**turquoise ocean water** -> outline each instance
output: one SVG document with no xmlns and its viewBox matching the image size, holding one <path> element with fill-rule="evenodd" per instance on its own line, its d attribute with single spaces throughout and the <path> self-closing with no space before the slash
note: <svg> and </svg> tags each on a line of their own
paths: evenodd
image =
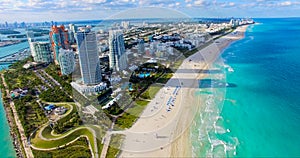
<svg viewBox="0 0 300 158">
<path fill-rule="evenodd" d="M 276 157 L 300 157 L 300 81 L 300 18 L 289 18 L 287 19 L 256 19 L 257 24 L 248 27 L 245 38 L 230 45 L 223 53 L 221 58 L 224 60 L 225 64 L 233 68 L 234 72 L 230 72 L 224 69 L 224 81 L 234 86 L 223 88 L 200 88 L 204 92 L 201 96 L 205 98 L 205 106 L 196 117 L 192 130 L 193 156 L 200 156 L 255 157 L 261 156 Z"/>
</svg>

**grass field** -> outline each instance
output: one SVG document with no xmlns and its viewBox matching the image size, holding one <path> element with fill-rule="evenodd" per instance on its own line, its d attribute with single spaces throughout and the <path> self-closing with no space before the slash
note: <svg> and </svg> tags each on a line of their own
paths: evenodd
<svg viewBox="0 0 300 158">
<path fill-rule="evenodd" d="M 160 84 L 154 84 L 148 87 L 148 88 L 140 97 L 144 99 L 153 99 L 158 91 L 164 86 Z"/>
<path fill-rule="evenodd" d="M 116 120 L 116 128 L 119 128 L 124 129 L 129 128 L 133 125 L 136 120 L 140 115 L 149 102 L 150 101 L 137 100 L 133 106 L 127 109 L 127 111 L 121 116 Z"/>
<path fill-rule="evenodd" d="M 160 76 L 162 77 L 158 79 L 157 82 L 158 83 L 164 84 L 168 82 L 168 80 L 172 78 L 173 77 L 173 73 L 166 73 L 162 76 Z"/>
<path fill-rule="evenodd" d="M 113 134 L 115 135 L 112 135 L 109 148 L 108 149 L 106 157 L 109 158 L 113 158 L 118 157 L 118 155 L 120 151 L 121 144 L 124 139 L 124 135 L 117 134 Z"/>
<path fill-rule="evenodd" d="M 86 138 L 81 138 L 79 139 L 73 143 L 65 147 L 63 147 L 58 150 L 44 151 L 34 150 L 34 149 L 32 150 L 35 156 L 35 157 L 39 158 L 58 157 L 64 158 L 71 157 L 90 157 L 92 156 L 88 146 L 88 142 L 87 142 Z"/>
<path fill-rule="evenodd" d="M 68 143 L 73 140 L 80 136 L 85 135 L 88 137 L 91 142 L 91 145 L 94 146 L 94 141 L 92 133 L 87 129 L 85 128 L 81 129 L 80 129 L 73 132 L 67 136 L 61 139 L 53 140 L 44 140 L 38 137 L 38 134 L 39 130 L 33 139 L 31 139 L 31 142 L 35 147 L 47 149 L 48 148 L 56 148 L 60 146 L 64 146 L 67 142 Z M 44 134 L 47 135 L 49 134 Z M 49 133 L 49 130 L 48 131 Z"/>
<path fill-rule="evenodd" d="M 158 91 L 164 86 L 160 84 L 154 84 L 152 85 L 151 85 L 147 91 L 149 92 L 150 99 L 153 99 Z"/>
</svg>

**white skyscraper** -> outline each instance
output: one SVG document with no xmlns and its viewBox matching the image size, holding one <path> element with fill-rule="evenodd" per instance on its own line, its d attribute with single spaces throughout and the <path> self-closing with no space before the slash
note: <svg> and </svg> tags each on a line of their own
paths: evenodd
<svg viewBox="0 0 300 158">
<path fill-rule="evenodd" d="M 61 48 L 59 51 L 59 58 L 58 58 L 60 66 L 61 72 L 63 75 L 67 75 L 71 74 L 74 70 L 75 66 L 75 56 L 73 51 L 71 50 L 66 50 Z"/>
<path fill-rule="evenodd" d="M 93 31 L 88 30 L 90 29 L 82 29 L 81 31 L 77 32 L 77 42 L 79 54 L 79 59 L 81 74 L 83 81 L 84 84 L 89 85 L 95 85 L 100 83 L 102 79 L 100 65 L 98 50 L 96 37 L 96 33 Z"/>
<path fill-rule="evenodd" d="M 34 49 L 34 44 L 33 46 L 34 38 L 34 32 L 32 31 L 27 31 L 26 35 L 27 33 L 27 37 L 30 49 L 31 53 L 31 54 L 33 57 L 36 56 Z"/>
<path fill-rule="evenodd" d="M 122 20 L 121 25 L 124 29 L 129 29 L 130 23 L 129 21 L 123 21 Z"/>
<path fill-rule="evenodd" d="M 31 50 L 34 61 L 37 62 L 51 63 L 53 60 L 52 55 L 50 49 L 50 44 L 46 42 L 31 42 L 30 46 L 32 50 Z"/>
<path fill-rule="evenodd" d="M 69 38 L 71 43 L 75 43 L 75 38 L 77 30 L 77 26 L 73 24 L 69 24 Z"/>
<path fill-rule="evenodd" d="M 127 57 L 125 51 L 124 41 L 123 32 L 120 30 L 110 30 L 109 33 L 109 47 L 110 57 L 109 55 L 110 68 L 116 71 L 121 71 L 127 68 Z"/>
</svg>

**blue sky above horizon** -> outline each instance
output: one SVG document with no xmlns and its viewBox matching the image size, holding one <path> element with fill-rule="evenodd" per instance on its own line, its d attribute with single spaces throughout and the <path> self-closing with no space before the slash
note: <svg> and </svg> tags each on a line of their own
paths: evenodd
<svg viewBox="0 0 300 158">
<path fill-rule="evenodd" d="M 11 22 L 15 21 L 19 22 L 23 21 L 27 22 L 54 21 L 85 20 L 97 20 L 106 18 L 124 11 L 136 8 L 145 7 L 158 7 L 176 10 L 191 17 L 211 17 L 215 18 L 236 17 L 267 17 L 265 18 L 274 17 L 300 17 L 300 0 L 54 0 L 56 1 L 48 0 L 0 0 L 0 24 L 6 21 Z M 136 12 L 136 14 L 144 14 L 141 12 Z M 168 14 L 173 15 L 172 11 Z M 160 13 L 164 15 L 169 13 Z"/>
</svg>

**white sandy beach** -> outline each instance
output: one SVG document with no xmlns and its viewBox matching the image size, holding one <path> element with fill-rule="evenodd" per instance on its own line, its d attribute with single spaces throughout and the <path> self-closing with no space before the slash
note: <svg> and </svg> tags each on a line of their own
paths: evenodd
<svg viewBox="0 0 300 158">
<path fill-rule="evenodd" d="M 198 97 L 195 97 L 195 93 L 199 88 L 199 79 L 203 78 L 206 74 L 198 72 L 201 70 L 209 69 L 210 65 L 219 57 L 220 53 L 225 48 L 233 41 L 243 38 L 247 26 L 241 26 L 232 33 L 220 38 L 210 45 L 191 56 L 185 60 L 165 86 L 160 90 L 152 101 L 148 105 L 136 123 L 129 129 L 125 131 L 126 138 L 123 143 L 120 157 L 192 157 L 189 129 L 193 119 L 198 110 L 201 106 L 201 102 Z"/>
</svg>

